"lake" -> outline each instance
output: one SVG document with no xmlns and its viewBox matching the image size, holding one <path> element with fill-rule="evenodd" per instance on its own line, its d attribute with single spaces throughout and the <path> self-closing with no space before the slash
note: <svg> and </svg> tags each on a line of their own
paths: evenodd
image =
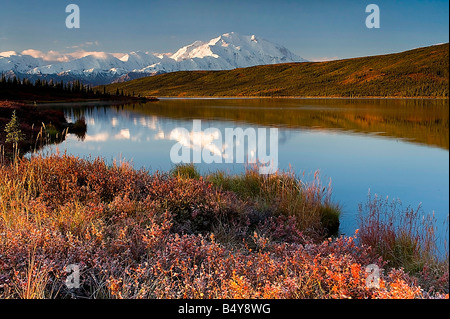
<svg viewBox="0 0 450 319">
<path fill-rule="evenodd" d="M 130 161 L 135 168 L 145 168 L 151 172 L 169 170 L 174 166 L 169 152 L 177 142 L 170 133 L 175 129 L 184 128 L 192 132 L 193 120 L 201 120 L 202 130 L 213 127 L 223 133 L 228 128 L 278 128 L 278 168 L 282 170 L 292 169 L 306 180 L 311 180 L 315 171 L 319 170 L 322 181 L 326 184 L 331 180 L 333 191 L 333 200 L 341 205 L 343 212 L 340 231 L 344 234 L 352 235 L 357 227 L 358 204 L 366 202 L 368 193 L 400 199 L 404 206 L 416 207 L 421 204 L 425 213 L 434 213 L 437 219 L 438 231 L 448 231 L 449 195 L 449 100 L 385 99 L 168 99 L 155 102 L 117 106 L 97 103 L 74 103 L 50 106 L 64 110 L 69 121 L 84 117 L 87 124 L 87 132 L 83 139 L 69 134 L 62 144 L 45 147 L 42 152 L 46 154 L 57 150 L 82 157 L 101 157 L 110 163 L 114 161 Z M 211 164 L 201 163 L 196 165 L 202 173 L 219 169 L 232 173 L 244 172 L 246 165 L 240 163 L 224 164 Z"/>
</svg>

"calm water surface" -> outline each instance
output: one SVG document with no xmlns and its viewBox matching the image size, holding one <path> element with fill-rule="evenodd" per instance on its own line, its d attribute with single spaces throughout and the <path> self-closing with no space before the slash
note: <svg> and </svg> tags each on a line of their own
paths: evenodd
<svg viewBox="0 0 450 319">
<path fill-rule="evenodd" d="M 63 143 L 45 148 L 44 153 L 59 151 L 83 157 L 102 157 L 111 164 L 114 160 L 131 161 L 135 168 L 143 167 L 151 171 L 171 169 L 170 150 L 177 141 L 169 139 L 172 129 L 183 127 L 191 131 L 194 119 L 202 120 L 202 128 L 215 127 L 223 133 L 225 128 L 262 128 L 277 127 L 279 132 L 279 168 L 283 170 L 291 168 L 299 175 L 304 173 L 306 179 L 311 179 L 315 171 L 319 170 L 324 183 L 332 182 L 334 200 L 342 206 L 341 233 L 352 235 L 357 227 L 358 204 L 366 202 L 368 193 L 400 199 L 405 206 L 417 207 L 420 203 L 425 213 L 435 213 L 439 229 L 448 228 L 449 194 L 449 100 L 402 100 L 268 99 L 163 99 L 158 102 L 119 106 L 88 104 L 71 104 L 52 106 L 63 109 L 69 121 L 84 117 L 87 123 L 87 132 L 83 139 L 69 134 Z M 243 172 L 245 164 L 198 164 L 199 171 L 206 172 L 219 169 L 234 173 Z"/>
</svg>

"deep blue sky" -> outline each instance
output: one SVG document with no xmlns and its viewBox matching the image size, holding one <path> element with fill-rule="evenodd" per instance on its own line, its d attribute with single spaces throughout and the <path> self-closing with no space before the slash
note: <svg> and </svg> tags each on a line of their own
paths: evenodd
<svg viewBox="0 0 450 319">
<path fill-rule="evenodd" d="M 293 1 L 237 0 L 222 1 L 206 0 L 173 0 L 169 1 L 149 0 L 108 1 L 80 0 L 36 0 L 30 1 L 0 0 L 0 51 L 34 49 L 44 51 L 70 52 L 79 49 L 90 51 L 125 52 L 134 51 L 171 52 L 196 40 L 205 41 L 224 33 L 233 31 L 247 35 L 254 34 L 285 46 L 295 53 L 307 59 L 355 57 L 395 52 L 449 41 L 449 2 L 437 0 L 406 0 L 402 1 L 388 0 Z M 71 3 L 79 5 L 81 12 L 81 29 L 67 29 L 65 25 L 65 6 Z M 371 3 L 377 4 L 381 11 L 381 29 L 367 29 L 365 25 L 365 7 Z"/>
</svg>

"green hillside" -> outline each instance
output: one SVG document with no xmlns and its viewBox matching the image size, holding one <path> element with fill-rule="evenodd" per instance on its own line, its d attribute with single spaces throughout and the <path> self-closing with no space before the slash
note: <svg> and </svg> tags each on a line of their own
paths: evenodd
<svg viewBox="0 0 450 319">
<path fill-rule="evenodd" d="M 106 89 L 110 94 L 123 89 L 126 94 L 132 94 L 144 96 L 176 96 L 180 97 L 209 96 L 275 97 L 288 96 L 311 97 L 392 97 L 449 97 L 449 43 L 438 45 L 392 54 L 323 62 L 291 63 L 260 66 L 223 71 L 183 71 L 151 76 L 127 82 L 108 85 Z"/>
</svg>

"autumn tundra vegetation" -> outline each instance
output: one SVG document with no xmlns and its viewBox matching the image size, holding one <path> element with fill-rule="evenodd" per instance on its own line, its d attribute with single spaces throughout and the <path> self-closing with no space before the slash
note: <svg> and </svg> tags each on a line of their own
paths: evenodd
<svg viewBox="0 0 450 319">
<path fill-rule="evenodd" d="M 403 208 L 400 204 L 372 196 L 360 207 L 359 228 L 353 235 L 339 235 L 340 206 L 331 199 L 331 184 L 323 185 L 318 172 L 310 180 L 292 171 L 282 171 L 269 175 L 261 175 L 256 168 L 248 167 L 243 174 L 231 175 L 218 171 L 202 175 L 193 164 L 178 165 L 168 172 L 150 172 L 133 168 L 129 163 L 108 163 L 100 158 L 81 158 L 64 154 L 21 156 L 20 149 L 30 136 L 23 133 L 19 118 L 13 110 L 10 119 L 3 125 L 0 170 L 0 299 L 35 298 L 287 298 L 291 299 L 310 298 L 383 298 L 449 298 L 448 254 L 438 252 L 432 218 L 424 218 L 421 209 Z M 79 286 L 67 285 L 68 275 L 66 271 L 71 264 L 79 268 Z M 379 279 L 374 286 L 366 270 L 368 266 L 379 268 Z M 46 138 L 52 138 L 46 130 Z"/>
<path fill-rule="evenodd" d="M 220 172 L 202 176 L 193 165 L 176 166 L 171 172 L 151 172 L 133 169 L 128 163 L 107 164 L 103 159 L 83 159 L 72 156 L 56 154 L 45 157 L 16 158 L 12 163 L 0 165 L 0 298 L 443 298 L 448 297 L 448 262 L 435 256 L 432 239 L 421 236 L 420 229 L 430 232 L 430 228 L 416 227 L 403 232 L 402 223 L 397 229 L 389 228 L 389 219 L 382 221 L 387 206 L 372 199 L 362 210 L 360 231 L 351 236 L 339 236 L 336 232 L 340 208 L 330 201 L 330 187 L 322 185 L 318 175 L 308 183 L 289 171 L 263 176 L 250 167 L 244 174 L 231 176 Z M 70 289 L 65 283 L 67 265 L 78 264 L 80 271 L 80 287 Z M 378 287 L 367 285 L 366 265 L 377 265 L 381 270 Z M 407 214 L 402 216 L 413 224 L 417 216 Z"/>
</svg>

